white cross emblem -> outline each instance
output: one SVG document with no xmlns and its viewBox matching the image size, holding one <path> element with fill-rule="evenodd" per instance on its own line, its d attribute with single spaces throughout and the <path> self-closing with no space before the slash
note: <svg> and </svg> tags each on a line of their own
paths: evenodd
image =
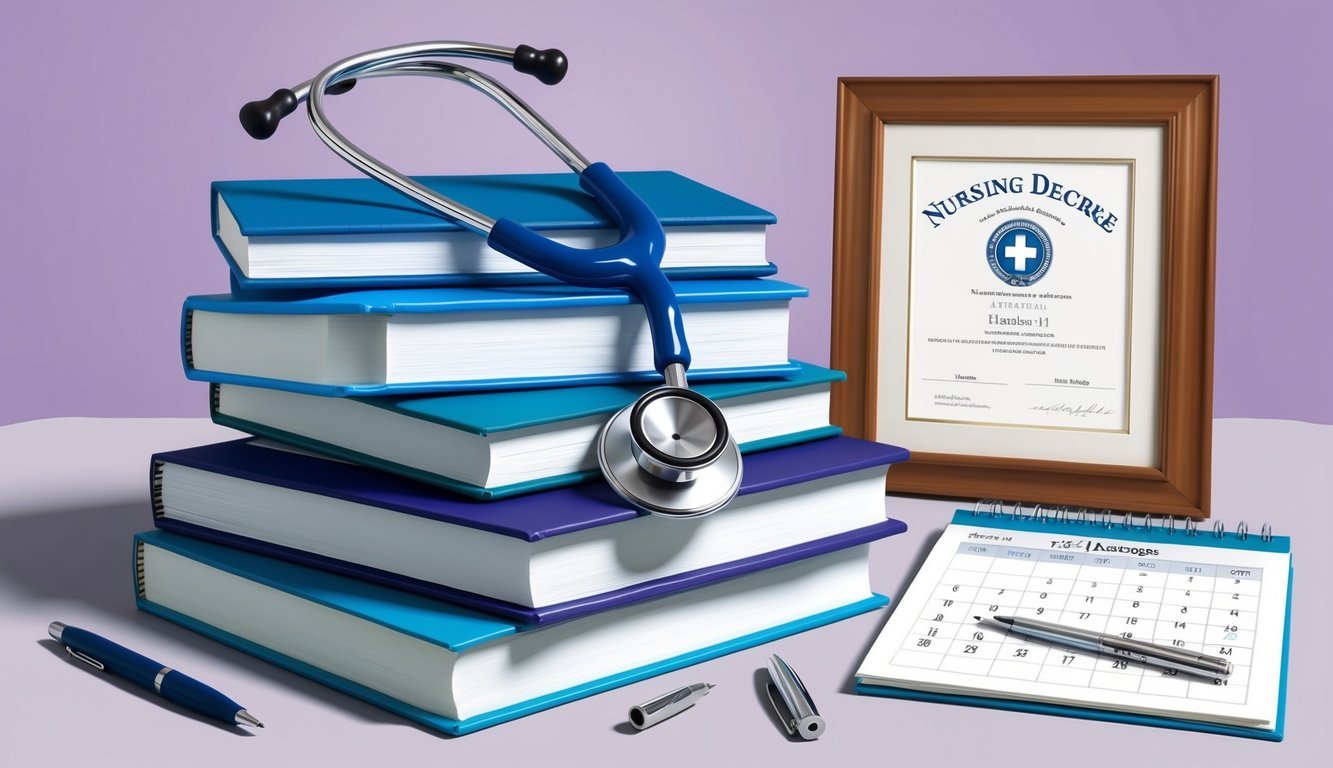
<svg viewBox="0 0 1333 768">
<path fill-rule="evenodd" d="M 1026 234 L 1018 233 L 1015 238 L 1014 244 L 1005 247 L 1004 252 L 1005 258 L 1013 260 L 1016 272 L 1027 272 L 1026 265 L 1028 260 L 1037 258 L 1037 249 L 1026 245 Z"/>
</svg>

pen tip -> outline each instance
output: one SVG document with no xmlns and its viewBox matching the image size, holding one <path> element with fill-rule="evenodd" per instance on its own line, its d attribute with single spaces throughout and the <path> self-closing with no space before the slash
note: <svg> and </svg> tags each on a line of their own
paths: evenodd
<svg viewBox="0 0 1333 768">
<path fill-rule="evenodd" d="M 261 728 L 265 727 L 263 723 L 245 710 L 241 710 L 236 713 L 235 718 L 237 724 L 249 725 L 253 727 Z"/>
<path fill-rule="evenodd" d="M 983 620 L 981 616 L 978 616 L 974 615 L 974 619 L 979 622 Z"/>
</svg>

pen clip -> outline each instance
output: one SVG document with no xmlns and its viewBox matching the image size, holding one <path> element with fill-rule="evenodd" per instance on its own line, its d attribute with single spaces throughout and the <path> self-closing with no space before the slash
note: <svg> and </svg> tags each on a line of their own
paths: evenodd
<svg viewBox="0 0 1333 768">
<path fill-rule="evenodd" d="M 70 656 L 91 666 L 99 671 L 107 670 L 104 664 L 76 650 L 69 646 L 65 646 L 66 651 Z"/>
<path fill-rule="evenodd" d="M 782 724 L 789 736 L 793 736 L 796 734 L 795 725 L 795 719 L 786 705 L 775 684 L 771 682 L 766 685 L 767 695 L 772 706 Z"/>
</svg>

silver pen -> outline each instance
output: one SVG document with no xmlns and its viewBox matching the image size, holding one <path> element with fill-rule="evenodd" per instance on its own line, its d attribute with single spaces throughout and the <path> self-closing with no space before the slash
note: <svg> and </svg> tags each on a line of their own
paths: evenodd
<svg viewBox="0 0 1333 768">
<path fill-rule="evenodd" d="M 629 714 L 630 723 L 638 730 L 644 730 L 687 709 L 692 706 L 715 686 L 705 683 L 697 683 L 677 689 L 631 708 Z"/>
<path fill-rule="evenodd" d="M 995 616 L 990 620 L 974 616 L 979 623 L 1058 645 L 1100 653 L 1115 658 L 1204 677 L 1218 679 L 1228 677 L 1232 671 L 1232 664 L 1224 659 L 1180 648 L 1149 643 L 1109 634 L 1067 627 L 1059 624 L 1021 617 Z"/>
<path fill-rule="evenodd" d="M 768 670 L 772 682 L 767 685 L 767 691 L 770 702 L 789 735 L 799 735 L 806 740 L 815 740 L 826 730 L 826 722 L 817 709 L 801 679 L 780 656 L 772 654 Z"/>
</svg>

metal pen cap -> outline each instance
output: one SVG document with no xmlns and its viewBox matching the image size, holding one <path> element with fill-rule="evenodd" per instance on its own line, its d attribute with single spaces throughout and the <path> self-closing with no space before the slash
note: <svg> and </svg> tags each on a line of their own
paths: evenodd
<svg viewBox="0 0 1333 768">
<path fill-rule="evenodd" d="M 805 686 L 797 674 L 780 656 L 773 654 L 770 659 L 768 670 L 772 682 L 767 685 L 767 691 L 770 702 L 789 735 L 800 735 L 802 739 L 811 740 L 819 738 L 826 728 L 826 721 L 819 713 Z"/>
<path fill-rule="evenodd" d="M 710 691 L 715 686 L 705 683 L 697 683 L 677 689 L 631 708 L 629 712 L 629 720 L 632 726 L 638 730 L 644 730 L 689 708 Z"/>
</svg>

